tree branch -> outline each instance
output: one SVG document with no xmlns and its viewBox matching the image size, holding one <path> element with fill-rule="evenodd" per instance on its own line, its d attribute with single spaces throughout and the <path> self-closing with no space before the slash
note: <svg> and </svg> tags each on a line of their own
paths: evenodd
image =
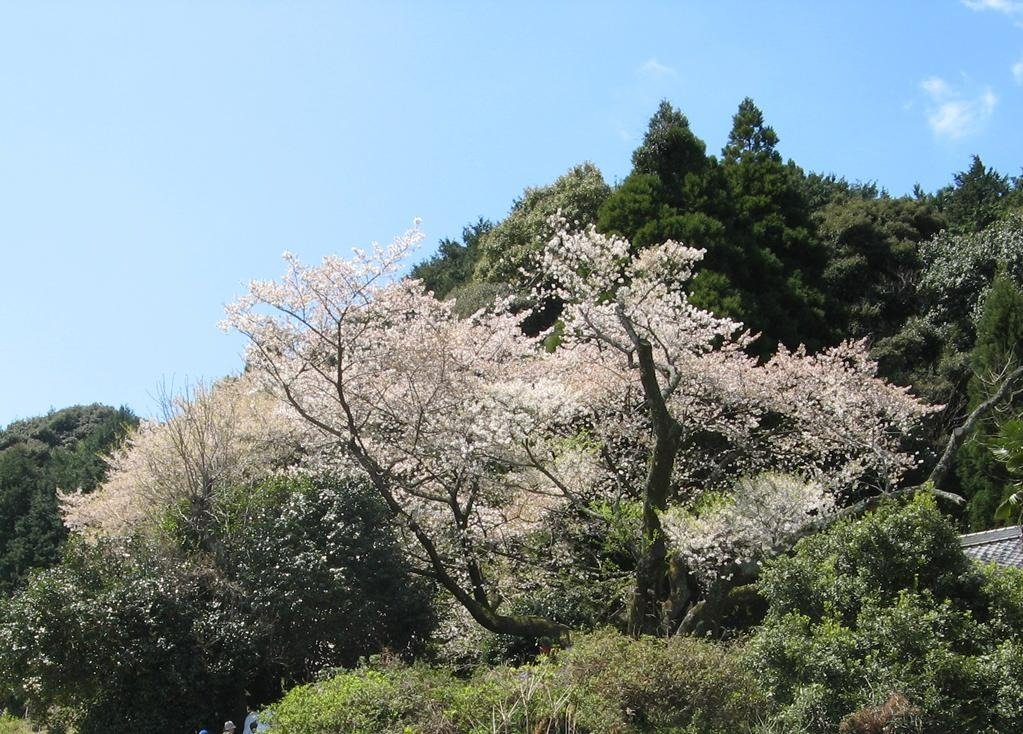
<svg viewBox="0 0 1023 734">
<path fill-rule="evenodd" d="M 936 490 L 945 491 L 949 490 L 952 474 L 952 470 L 955 458 L 962 445 L 969 436 L 976 424 L 990 412 L 998 403 L 1002 401 L 1023 373 L 1023 364 L 1005 376 L 994 393 L 975 408 L 961 425 L 953 429 L 952 433 L 939 460 L 930 474 L 928 480 Z"/>
</svg>

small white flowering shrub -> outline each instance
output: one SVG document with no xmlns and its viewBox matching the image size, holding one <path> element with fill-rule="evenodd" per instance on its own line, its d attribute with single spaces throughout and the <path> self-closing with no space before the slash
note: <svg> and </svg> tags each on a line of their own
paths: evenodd
<svg viewBox="0 0 1023 734">
<path fill-rule="evenodd" d="M 694 510 L 671 509 L 661 518 L 671 547 L 705 585 L 727 578 L 739 567 L 756 565 L 793 545 L 801 530 L 835 512 L 836 506 L 835 498 L 818 482 L 808 481 L 789 475 L 768 473 L 738 480 L 731 490 L 705 498 Z"/>
</svg>

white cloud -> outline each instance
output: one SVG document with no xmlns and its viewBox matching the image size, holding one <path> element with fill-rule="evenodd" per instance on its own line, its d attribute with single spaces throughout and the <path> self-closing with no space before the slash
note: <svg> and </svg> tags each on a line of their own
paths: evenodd
<svg viewBox="0 0 1023 734">
<path fill-rule="evenodd" d="M 983 11 L 990 10 L 1007 14 L 1013 14 L 1023 12 L 1023 3 L 1016 0 L 962 0 L 962 4 L 971 10 L 976 11 Z"/>
<path fill-rule="evenodd" d="M 1011 68 L 1012 73 L 1015 80 L 1017 84 L 1023 85 L 1023 59 L 1019 59 Z"/>
<path fill-rule="evenodd" d="M 971 118 L 968 103 L 960 102 L 948 102 L 941 105 L 928 116 L 928 121 L 935 136 L 956 139 L 964 136 L 971 125 Z"/>
<path fill-rule="evenodd" d="M 935 76 L 921 81 L 921 87 L 931 100 L 927 112 L 927 120 L 936 138 L 957 139 L 979 132 L 992 115 L 997 104 L 997 96 L 989 89 L 968 91 L 950 84 L 945 80 Z"/>
<path fill-rule="evenodd" d="M 676 71 L 671 67 L 662 64 L 654 58 L 649 58 L 640 68 L 640 72 L 647 76 L 656 77 L 672 76 L 676 75 Z"/>
<path fill-rule="evenodd" d="M 941 98 L 949 95 L 951 90 L 947 82 L 940 78 L 941 77 L 930 77 L 921 82 L 921 88 L 933 98 Z"/>
</svg>

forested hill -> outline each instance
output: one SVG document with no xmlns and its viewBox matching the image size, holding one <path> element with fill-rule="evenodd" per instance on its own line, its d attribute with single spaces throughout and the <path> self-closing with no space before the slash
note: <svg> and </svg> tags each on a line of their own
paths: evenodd
<svg viewBox="0 0 1023 734">
<path fill-rule="evenodd" d="M 632 158 L 633 170 L 619 185 L 611 187 L 592 163 L 578 165 L 549 185 L 526 189 L 499 223 L 479 218 L 465 227 L 461 239 L 442 239 L 436 256 L 412 269 L 437 296 L 456 299 L 457 311 L 468 314 L 502 295 L 516 294 L 524 301 L 533 284 L 523 278 L 554 232 L 551 216 L 625 237 L 638 249 L 670 239 L 707 250 L 688 289 L 690 301 L 721 316 L 734 317 L 761 336 L 752 349 L 765 359 L 781 344 L 791 349 L 803 345 L 812 351 L 850 339 L 867 339 L 883 376 L 946 408 L 933 424 L 924 453 L 932 463 L 952 428 L 996 387 L 997 379 L 1023 359 L 1020 286 L 1023 282 L 1023 176 L 1012 177 L 989 168 L 976 156 L 940 190 L 895 196 L 873 183 L 850 182 L 838 176 L 808 172 L 780 154 L 780 137 L 749 98 L 740 103 L 723 150 L 710 153 L 681 111 L 662 101 Z M 958 455 L 956 488 L 970 497 L 969 522 L 975 528 L 991 526 L 1008 477 L 985 445 L 998 428 L 989 421 Z M 524 324 L 528 330 L 540 330 L 557 322 L 559 303 L 547 303 L 540 317 Z M 999 273 L 1005 276 L 987 310 L 988 295 Z"/>
<path fill-rule="evenodd" d="M 0 595 L 9 592 L 31 568 L 50 566 L 58 560 L 60 545 L 66 535 L 57 504 L 56 489 L 92 491 L 102 480 L 105 470 L 103 456 L 115 446 L 129 428 L 137 424 L 137 418 L 127 409 L 94 404 L 86 406 L 73 406 L 38 417 L 14 422 L 0 432 Z"/>
</svg>

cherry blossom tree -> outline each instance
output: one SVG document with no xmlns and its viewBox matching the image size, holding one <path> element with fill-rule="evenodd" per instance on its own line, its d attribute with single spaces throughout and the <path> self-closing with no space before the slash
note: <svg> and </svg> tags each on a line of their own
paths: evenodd
<svg viewBox="0 0 1023 734">
<path fill-rule="evenodd" d="M 116 538 L 158 524 L 170 513 L 205 542 L 212 541 L 220 524 L 215 516 L 214 494 L 223 490 L 260 481 L 297 462 L 313 449 L 308 430 L 276 397 L 248 375 L 223 379 L 211 385 L 195 384 L 176 396 L 163 392 L 160 419 L 143 421 L 107 459 L 109 468 L 106 481 L 92 493 L 68 492 L 59 494 L 65 523 L 70 529 Z"/>
<path fill-rule="evenodd" d="M 771 470 L 792 473 L 822 484 L 837 495 L 867 486 L 881 492 L 894 486 L 915 460 L 901 450 L 901 440 L 929 410 L 906 391 L 878 380 L 863 343 L 846 343 L 816 355 L 782 349 L 765 365 L 750 357 L 747 349 L 754 338 L 736 321 L 719 318 L 690 304 L 684 288 L 703 252 L 671 241 L 637 252 L 627 240 L 589 230 L 571 233 L 562 228 L 545 250 L 540 266 L 555 285 L 539 296 L 553 296 L 565 303 L 560 343 L 552 359 L 572 361 L 587 378 L 588 408 L 604 434 L 613 433 L 632 458 L 625 481 L 643 503 L 643 538 L 629 618 L 632 631 L 664 631 L 666 602 L 676 596 L 686 568 L 671 574 L 661 516 L 674 503 L 692 503 L 707 491 L 726 487 L 738 478 Z M 621 473 L 621 462 L 608 453 L 604 469 L 610 474 Z"/>
<path fill-rule="evenodd" d="M 561 625 L 540 617 L 505 613 L 500 606 L 516 582 L 508 568 L 529 568 L 529 541 L 549 510 L 570 505 L 584 513 L 625 502 L 641 503 L 642 519 L 628 623 L 634 632 L 668 630 L 664 614 L 688 576 L 684 563 L 669 565 L 669 542 L 660 520 L 669 507 L 695 504 L 706 492 L 735 486 L 738 479 L 776 470 L 796 475 L 840 498 L 845 492 L 890 489 L 915 461 L 901 450 L 901 440 L 929 410 L 905 391 L 879 381 L 861 343 L 844 344 L 816 355 L 782 350 L 764 365 L 747 354 L 754 337 L 738 324 L 690 305 L 684 288 L 703 252 L 671 242 L 637 251 L 628 241 L 589 230 L 571 233 L 561 222 L 537 264 L 538 304 L 552 297 L 565 304 L 560 323 L 542 344 L 523 336 L 518 318 L 500 310 L 460 319 L 414 280 L 398 278 L 403 260 L 420 236 L 417 230 L 347 260 L 329 256 L 319 267 L 307 267 L 287 253 L 288 272 L 280 282 L 253 282 L 247 295 L 230 306 L 225 324 L 249 337 L 248 365 L 333 447 L 330 459 L 336 471 L 359 471 L 367 476 L 406 531 L 419 572 L 436 580 L 483 626 L 495 632 L 532 637 L 561 635 Z"/>
<path fill-rule="evenodd" d="M 517 318 L 505 313 L 457 318 L 450 303 L 437 301 L 418 281 L 394 278 L 409 250 L 421 237 L 414 229 L 385 247 L 377 246 L 348 260 L 328 256 L 319 267 L 307 267 L 287 253 L 288 273 L 281 282 L 253 282 L 249 294 L 229 307 L 226 324 L 249 336 L 248 368 L 264 377 L 308 424 L 336 443 L 331 460 L 336 471 L 360 471 L 368 477 L 411 540 L 409 547 L 418 572 L 435 580 L 466 608 L 477 622 L 492 631 L 523 636 L 560 636 L 564 629 L 546 619 L 501 613 L 503 593 L 493 571 L 511 539 L 533 527 L 545 504 L 529 494 L 526 479 L 508 459 L 520 430 L 498 394 L 507 389 L 510 373 L 538 358 L 535 344 L 522 335 Z"/>
</svg>

